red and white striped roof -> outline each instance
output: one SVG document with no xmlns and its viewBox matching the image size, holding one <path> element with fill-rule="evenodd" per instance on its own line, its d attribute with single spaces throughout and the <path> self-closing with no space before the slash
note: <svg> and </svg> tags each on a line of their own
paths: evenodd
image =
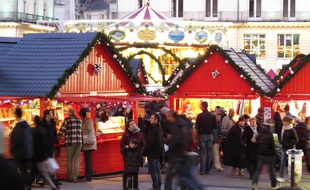
<svg viewBox="0 0 310 190">
<path fill-rule="evenodd" d="M 136 27 L 139 26 L 143 26 L 147 24 L 150 26 L 160 27 L 163 23 L 165 27 L 166 26 L 171 26 L 176 25 L 170 19 L 163 15 L 159 13 L 150 7 L 146 5 L 147 6 L 142 7 L 136 11 L 132 13 L 131 13 L 123 18 L 118 22 L 112 25 L 117 24 L 120 26 L 132 26 Z"/>
</svg>

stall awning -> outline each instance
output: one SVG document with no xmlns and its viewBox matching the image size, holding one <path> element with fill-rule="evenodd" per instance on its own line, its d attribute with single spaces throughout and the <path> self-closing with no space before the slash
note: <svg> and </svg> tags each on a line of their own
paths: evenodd
<svg viewBox="0 0 310 190">
<path fill-rule="evenodd" d="M 103 102 L 110 101 L 114 102 L 119 101 L 160 101 L 165 99 L 158 97 L 146 96 L 140 95 L 122 96 L 81 96 L 83 97 L 78 96 L 62 95 L 62 97 L 55 98 L 56 100 L 60 100 L 74 102 Z"/>
</svg>

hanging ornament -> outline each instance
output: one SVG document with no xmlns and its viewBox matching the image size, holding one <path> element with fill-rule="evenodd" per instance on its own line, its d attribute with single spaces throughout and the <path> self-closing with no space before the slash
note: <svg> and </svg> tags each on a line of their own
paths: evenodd
<svg viewBox="0 0 310 190">
<path fill-rule="evenodd" d="M 283 79 L 283 76 L 280 76 L 281 79 Z"/>
<path fill-rule="evenodd" d="M 102 66 L 99 64 L 93 64 L 93 70 L 96 75 L 98 75 L 101 70 Z"/>
<path fill-rule="evenodd" d="M 176 88 L 179 88 L 181 86 L 177 85 L 176 84 Z"/>
<path fill-rule="evenodd" d="M 116 53 L 115 55 L 114 53 L 113 58 L 116 59 L 117 57 Z"/>
<path fill-rule="evenodd" d="M 289 72 L 293 75 L 294 73 L 294 71 Z"/>
<path fill-rule="evenodd" d="M 215 79 L 216 79 L 216 77 L 221 73 L 217 70 L 215 70 L 211 72 L 212 78 Z"/>
<path fill-rule="evenodd" d="M 120 64 L 123 62 L 120 60 L 119 63 Z"/>
<path fill-rule="evenodd" d="M 87 62 L 88 62 L 88 58 L 85 58 L 84 61 Z"/>
<path fill-rule="evenodd" d="M 210 52 L 211 56 L 213 53 L 214 52 Z"/>
<path fill-rule="evenodd" d="M 206 63 L 209 61 L 207 60 L 203 61 Z"/>
<path fill-rule="evenodd" d="M 241 78 L 245 77 L 241 74 L 240 77 Z"/>
<path fill-rule="evenodd" d="M 228 60 L 225 60 L 226 65 L 228 62 Z"/>
<path fill-rule="evenodd" d="M 254 91 L 254 90 L 253 86 L 250 90 L 253 91 Z"/>
<path fill-rule="evenodd" d="M 60 97 L 61 95 L 60 91 L 59 93 L 58 91 L 56 94 L 57 97 Z"/>
<path fill-rule="evenodd" d="M 76 70 L 75 73 L 77 76 L 79 73 L 79 71 Z"/>
<path fill-rule="evenodd" d="M 139 84 L 135 84 L 135 87 L 138 88 L 141 86 Z"/>
<path fill-rule="evenodd" d="M 281 89 L 277 88 L 277 92 L 280 92 L 280 90 Z"/>
</svg>

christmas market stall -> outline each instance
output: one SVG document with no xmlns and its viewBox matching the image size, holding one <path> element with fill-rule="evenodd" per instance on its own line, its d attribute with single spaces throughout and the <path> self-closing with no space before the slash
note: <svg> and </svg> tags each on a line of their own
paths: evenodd
<svg viewBox="0 0 310 190">
<path fill-rule="evenodd" d="M 194 62 L 183 68 L 177 68 L 168 82 L 171 86 L 166 91 L 169 95 L 170 103 L 174 109 L 178 111 L 181 114 L 185 114 L 193 120 L 191 121 L 195 121 L 197 114 L 201 112 L 200 107 L 200 102 L 203 100 L 209 103 L 209 110 L 215 110 L 215 106 L 221 106 L 227 111 L 232 107 L 237 113 L 237 117 L 246 114 L 253 116 L 257 114 L 256 110 L 260 107 L 261 103 L 274 89 L 274 84 L 270 77 L 256 64 L 252 62 L 246 54 L 230 47 L 224 49 L 216 45 L 211 45 L 207 51 Z M 271 107 L 265 107 L 265 111 L 266 117 L 270 117 L 270 111 Z"/>
<path fill-rule="evenodd" d="M 282 117 L 285 115 L 284 108 L 287 105 L 289 105 L 291 115 L 298 117 L 304 121 L 305 117 L 309 115 L 310 111 L 306 109 L 310 104 L 310 88 L 308 84 L 310 73 L 310 55 L 299 54 L 288 64 L 283 67 L 280 71 L 278 75 L 274 78 L 276 85 L 276 90 L 273 97 L 270 99 L 273 103 L 273 111 L 278 111 Z"/>
<path fill-rule="evenodd" d="M 109 37 L 101 33 L 56 33 L 52 34 L 28 34 L 15 44 L 5 55 L 1 56 L 0 67 L 0 94 L 1 120 L 7 121 L 6 128 L 6 135 L 9 139 L 10 132 L 14 126 L 13 110 L 18 106 L 23 109 L 24 117 L 30 124 L 33 124 L 33 119 L 36 114 L 42 116 L 45 109 L 53 109 L 54 111 L 58 129 L 62 123 L 63 119 L 68 116 L 67 111 L 70 107 L 74 108 L 77 112 L 81 109 L 87 109 L 89 116 L 93 119 L 97 135 L 97 151 L 93 152 L 93 167 L 95 174 L 101 174 L 115 172 L 123 170 L 123 160 L 119 150 L 119 144 L 121 136 L 124 130 L 125 118 L 122 116 L 109 117 L 108 121 L 104 122 L 96 122 L 96 105 L 100 103 L 112 106 L 115 106 L 120 104 L 132 107 L 132 116 L 136 121 L 138 116 L 144 114 L 143 102 L 152 100 L 155 98 L 145 96 L 145 89 L 138 77 L 134 75 L 127 59 L 123 58 L 118 52 L 110 41 Z M 62 178 L 66 177 L 66 162 L 65 151 L 63 141 L 58 145 L 56 145 L 56 158 L 61 168 L 57 173 L 57 178 Z M 81 167 L 79 175 L 83 175 L 84 167 L 83 158 L 81 153 Z"/>
</svg>

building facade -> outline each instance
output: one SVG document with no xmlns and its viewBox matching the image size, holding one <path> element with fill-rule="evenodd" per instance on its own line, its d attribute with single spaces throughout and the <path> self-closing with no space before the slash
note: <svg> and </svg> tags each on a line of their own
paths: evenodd
<svg viewBox="0 0 310 190">
<path fill-rule="evenodd" d="M 54 4 L 56 0 L 18 0 L 14 1 L 10 0 L 1 0 L 0 7 L 0 36 L 7 37 L 21 37 L 25 34 L 29 33 L 42 32 L 51 32 L 56 29 L 52 27 L 46 27 L 41 25 L 37 25 L 37 20 L 51 21 L 56 19 L 54 16 L 54 8 L 55 8 Z"/>
<path fill-rule="evenodd" d="M 210 27 L 221 25 L 221 23 L 226 26 L 230 22 L 227 34 L 228 46 L 243 49 L 247 52 L 256 54 L 257 59 L 257 63 L 267 70 L 271 69 L 276 70 L 281 68 L 283 64 L 288 64 L 293 57 L 300 53 L 308 54 L 310 51 L 310 36 L 309 32 L 310 22 L 310 1 L 306 0 L 275 0 L 271 1 L 265 0 L 155 0 L 118 0 L 117 14 L 119 19 L 143 6 L 145 3 L 149 3 L 150 6 L 162 14 L 174 20 L 183 21 L 205 21 L 209 23 Z"/>
</svg>

